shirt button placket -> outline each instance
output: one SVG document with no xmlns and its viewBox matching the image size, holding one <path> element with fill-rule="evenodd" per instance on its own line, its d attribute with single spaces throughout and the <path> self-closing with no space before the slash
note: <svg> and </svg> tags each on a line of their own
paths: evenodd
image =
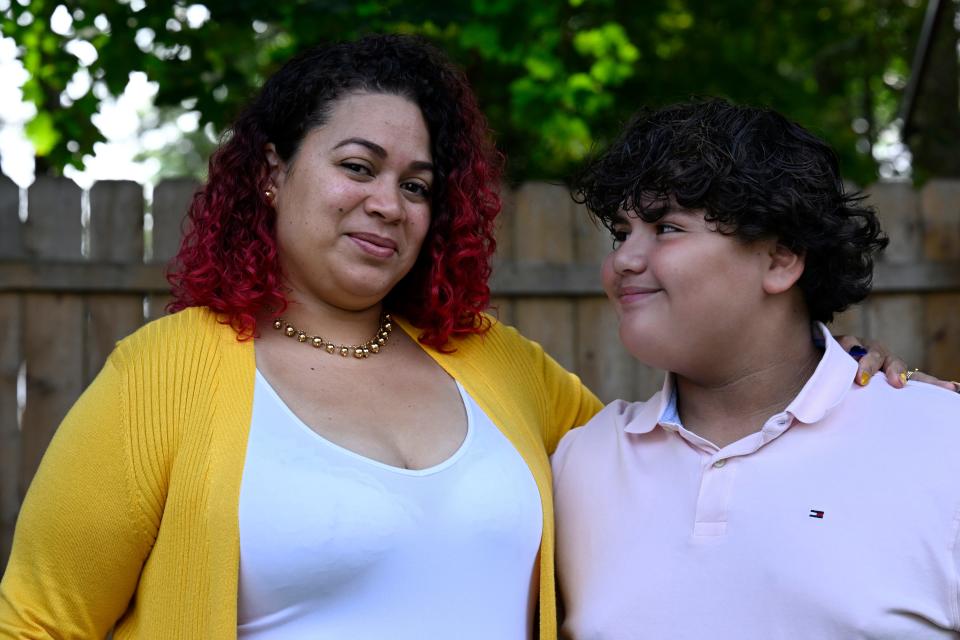
<svg viewBox="0 0 960 640">
<path fill-rule="evenodd" d="M 693 537 L 712 537 L 721 536 L 726 533 L 728 508 L 731 495 L 733 478 L 735 474 L 733 466 L 727 470 L 727 458 L 722 458 L 707 464 L 703 471 L 697 504 L 696 515 L 693 532 Z"/>
</svg>

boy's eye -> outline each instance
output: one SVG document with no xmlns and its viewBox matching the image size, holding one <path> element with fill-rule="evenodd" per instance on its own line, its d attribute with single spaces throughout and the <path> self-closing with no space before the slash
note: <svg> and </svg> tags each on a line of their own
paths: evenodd
<svg viewBox="0 0 960 640">
<path fill-rule="evenodd" d="M 657 234 L 665 234 L 677 232 L 681 231 L 680 228 L 672 224 L 666 223 L 660 223 L 656 225 L 656 230 Z"/>
<path fill-rule="evenodd" d="M 612 248 L 615 250 L 621 246 L 627 237 L 627 232 L 623 231 L 613 230 L 611 231 L 612 243 Z"/>
</svg>

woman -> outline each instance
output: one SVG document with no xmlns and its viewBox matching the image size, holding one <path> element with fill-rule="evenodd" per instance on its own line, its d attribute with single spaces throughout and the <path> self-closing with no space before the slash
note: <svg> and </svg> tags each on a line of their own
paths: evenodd
<svg viewBox="0 0 960 640">
<path fill-rule="evenodd" d="M 0 637 L 101 637 L 116 624 L 114 638 L 513 638 L 556 638 L 552 504 L 548 455 L 565 432 L 600 410 L 597 399 L 537 346 L 480 313 L 486 307 L 499 174 L 482 117 L 462 76 L 434 49 L 409 37 L 381 36 L 306 51 L 270 78 L 211 161 L 208 182 L 191 205 L 189 226 L 173 277 L 176 312 L 125 339 L 60 427 L 24 502 L 8 569 L 0 586 Z"/>
<path fill-rule="evenodd" d="M 614 248 L 603 265 L 604 286 L 620 317 L 620 337 L 626 349 L 640 361 L 669 371 L 662 390 L 646 402 L 613 402 L 585 426 L 567 433 L 554 456 L 558 569 L 567 615 L 562 635 L 570 639 L 744 638 L 956 638 L 960 633 L 958 527 L 960 500 L 954 452 L 960 449 L 960 384 L 910 385 L 901 393 L 879 376 L 862 387 L 847 383 L 858 367 L 821 324 L 869 293 L 874 255 L 886 245 L 874 212 L 856 195 L 845 194 L 832 150 L 808 132 L 775 113 L 714 100 L 641 113 L 616 142 L 583 173 L 578 195 L 613 234 Z"/>
</svg>

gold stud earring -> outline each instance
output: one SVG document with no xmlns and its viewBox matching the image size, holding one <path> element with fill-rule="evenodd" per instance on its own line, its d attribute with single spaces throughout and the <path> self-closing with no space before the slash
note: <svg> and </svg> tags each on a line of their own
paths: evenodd
<svg viewBox="0 0 960 640">
<path fill-rule="evenodd" d="M 272 201 L 275 197 L 275 193 L 272 188 L 267 188 L 263 193 L 265 194 L 264 195 L 267 199 Z"/>
</svg>

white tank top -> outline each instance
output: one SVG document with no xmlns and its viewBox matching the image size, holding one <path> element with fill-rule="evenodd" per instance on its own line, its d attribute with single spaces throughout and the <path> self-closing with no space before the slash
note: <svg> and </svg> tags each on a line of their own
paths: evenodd
<svg viewBox="0 0 960 640">
<path fill-rule="evenodd" d="M 533 476 L 520 454 L 458 383 L 468 420 L 467 434 L 460 448 L 446 461 L 424 470 L 401 469 L 367 458 L 324 439 L 296 417 L 257 370 L 251 427 L 239 501 L 240 556 L 238 638 L 253 640 L 479 639 L 524 640 L 531 638 L 536 597 L 535 565 L 542 534 L 542 504 Z"/>
</svg>

